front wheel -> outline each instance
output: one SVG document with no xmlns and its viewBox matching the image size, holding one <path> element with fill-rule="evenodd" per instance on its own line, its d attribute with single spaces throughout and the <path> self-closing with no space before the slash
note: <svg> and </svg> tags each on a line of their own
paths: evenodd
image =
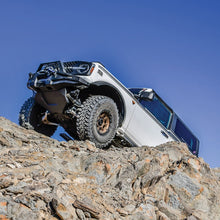
<svg viewBox="0 0 220 220">
<path fill-rule="evenodd" d="M 26 100 L 21 109 L 19 116 L 19 122 L 20 126 L 24 127 L 28 129 L 32 129 L 49 137 L 53 135 L 57 128 L 57 126 L 53 125 L 42 124 L 42 118 L 46 111 L 43 107 L 36 103 L 33 97 L 31 97 L 27 100 Z"/>
<path fill-rule="evenodd" d="M 88 139 L 96 144 L 96 147 L 103 148 L 109 145 L 112 141 L 115 136 L 118 125 L 119 118 L 118 114 L 118 110 L 116 105 L 114 101 L 110 98 L 105 96 L 93 96 L 85 100 L 79 112 L 77 119 L 77 132 L 80 139 L 84 140 Z"/>
</svg>

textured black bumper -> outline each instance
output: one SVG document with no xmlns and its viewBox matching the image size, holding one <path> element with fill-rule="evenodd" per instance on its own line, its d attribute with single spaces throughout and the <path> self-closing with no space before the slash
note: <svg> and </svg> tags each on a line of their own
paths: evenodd
<svg viewBox="0 0 220 220">
<path fill-rule="evenodd" d="M 69 87 L 79 85 L 89 85 L 89 83 L 83 79 L 77 76 L 71 76 L 71 78 L 69 77 L 59 76 L 58 74 L 55 76 L 50 76 L 46 78 L 40 78 L 37 74 L 28 80 L 27 87 L 30 89 L 37 91 L 48 91 L 57 90 L 65 87 Z"/>
</svg>

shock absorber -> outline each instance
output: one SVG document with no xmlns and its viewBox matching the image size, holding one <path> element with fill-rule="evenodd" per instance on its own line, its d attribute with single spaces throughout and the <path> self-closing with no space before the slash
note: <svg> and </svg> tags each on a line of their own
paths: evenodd
<svg viewBox="0 0 220 220">
<path fill-rule="evenodd" d="M 66 96 L 71 103 L 72 103 L 72 107 L 71 107 L 65 111 L 65 114 L 71 115 L 71 117 L 75 117 L 76 115 L 76 109 L 81 106 L 81 102 L 79 98 L 79 94 L 80 90 L 78 89 L 76 90 L 74 90 L 67 94 Z"/>
</svg>

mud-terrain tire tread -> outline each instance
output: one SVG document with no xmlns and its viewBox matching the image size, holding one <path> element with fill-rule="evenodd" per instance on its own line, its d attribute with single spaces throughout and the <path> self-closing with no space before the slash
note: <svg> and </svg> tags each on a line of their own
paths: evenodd
<svg viewBox="0 0 220 220">
<path fill-rule="evenodd" d="M 88 98 L 83 102 L 82 106 L 78 109 L 78 111 L 76 125 L 76 126 L 78 137 L 81 140 L 85 140 L 85 123 L 84 121 L 85 117 L 85 113 L 86 113 L 88 108 L 93 104 L 96 102 L 97 96 L 92 96 Z"/>
<path fill-rule="evenodd" d="M 30 98 L 26 100 L 21 108 L 19 115 L 19 125 L 27 129 L 34 130 L 45 135 L 50 137 L 53 135 L 57 128 L 57 126 L 53 125 L 40 124 L 39 126 L 36 126 L 37 114 L 39 114 L 44 111 L 45 111 L 45 109 L 35 102 L 34 97 L 30 97 Z"/>
<path fill-rule="evenodd" d="M 118 125 L 119 117 L 118 111 L 117 107 L 115 103 L 111 98 L 104 96 L 92 96 L 85 100 L 82 106 L 79 110 L 77 118 L 77 132 L 80 139 L 80 140 L 84 140 L 88 139 L 96 144 L 97 147 L 102 148 L 107 147 L 112 141 L 115 136 Z M 96 111 L 102 107 L 102 105 L 109 105 L 113 111 L 113 112 L 110 113 L 113 114 L 114 124 L 111 124 L 113 127 L 110 132 L 108 139 L 104 142 L 101 142 L 94 137 L 93 131 L 92 127 L 94 126 L 94 121 L 93 121 Z"/>
</svg>

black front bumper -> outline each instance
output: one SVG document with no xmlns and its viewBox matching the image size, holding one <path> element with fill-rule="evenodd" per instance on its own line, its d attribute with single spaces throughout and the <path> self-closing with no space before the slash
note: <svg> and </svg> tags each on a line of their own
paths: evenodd
<svg viewBox="0 0 220 220">
<path fill-rule="evenodd" d="M 43 78 L 36 74 L 35 76 L 35 74 L 31 77 L 29 79 L 27 85 L 28 88 L 38 92 L 39 91 L 49 91 L 58 90 L 63 88 L 75 86 L 80 85 L 84 85 L 88 86 L 89 84 L 89 83 L 80 77 L 77 76 L 65 77 L 57 73 L 55 77 L 54 75 L 47 77 Z"/>
<path fill-rule="evenodd" d="M 29 79 L 27 84 L 28 88 L 37 91 L 46 91 L 57 90 L 71 86 L 80 85 L 88 85 L 88 83 L 83 79 L 80 76 L 90 75 L 90 70 L 92 66 L 92 63 L 88 62 L 80 61 L 75 61 L 67 62 L 55 61 L 57 62 L 42 63 L 37 70 L 37 72 L 33 74 L 31 72 L 29 75 Z"/>
</svg>

